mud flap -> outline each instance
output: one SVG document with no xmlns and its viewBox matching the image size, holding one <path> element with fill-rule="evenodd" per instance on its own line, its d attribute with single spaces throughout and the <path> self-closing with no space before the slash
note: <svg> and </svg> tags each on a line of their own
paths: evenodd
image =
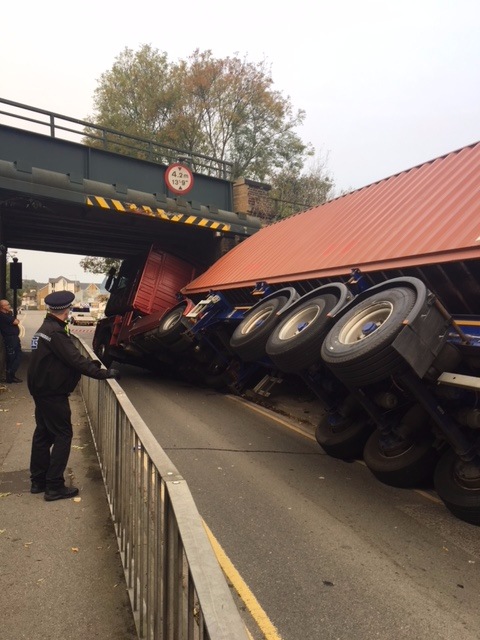
<svg viewBox="0 0 480 640">
<path fill-rule="evenodd" d="M 423 309 L 416 316 L 413 320 L 405 325 L 392 344 L 393 348 L 402 356 L 420 378 L 423 378 L 441 352 L 447 341 L 451 324 L 437 308 L 426 302 Z"/>
</svg>

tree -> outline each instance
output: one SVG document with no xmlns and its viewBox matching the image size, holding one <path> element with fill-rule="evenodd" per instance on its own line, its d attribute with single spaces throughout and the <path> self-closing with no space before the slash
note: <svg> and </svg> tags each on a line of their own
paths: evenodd
<svg viewBox="0 0 480 640">
<path fill-rule="evenodd" d="M 307 169 L 302 172 L 295 168 L 287 167 L 275 175 L 273 179 L 271 196 L 275 203 L 275 219 L 286 217 L 294 213 L 322 204 L 327 201 L 334 186 L 333 179 L 328 175 L 326 159 L 317 156 Z"/>
<path fill-rule="evenodd" d="M 244 177 L 273 185 L 272 193 L 278 206 L 277 215 L 282 217 L 325 201 L 333 183 L 327 175 L 324 164 L 304 171 L 306 160 L 314 155 L 314 147 L 301 141 L 295 129 L 304 123 L 305 113 L 301 110 L 295 111 L 289 98 L 274 88 L 270 69 L 266 62 L 253 63 L 237 56 L 216 59 L 210 50 L 202 52 L 197 49 L 185 60 L 169 62 L 167 54 L 145 44 L 136 52 L 126 47 L 117 57 L 111 69 L 101 74 L 94 96 L 94 115 L 89 118 L 98 126 L 113 129 L 192 154 L 192 167 L 195 171 L 195 153 L 233 164 L 232 178 Z M 113 263 L 110 259 L 86 257 L 81 262 L 82 268 L 93 273 L 106 273 Z M 109 134 L 109 149 L 143 158 L 148 151 L 140 146 L 136 151 L 122 146 L 120 138 Z M 103 141 L 87 137 L 86 142 L 92 145 L 103 145 Z M 99 136 L 95 129 L 85 129 L 87 136 Z M 156 160 L 168 162 L 160 153 Z"/>
<path fill-rule="evenodd" d="M 311 146 L 303 143 L 294 129 L 304 122 L 305 113 L 301 110 L 294 112 L 290 99 L 274 89 L 270 71 L 265 62 L 253 63 L 235 56 L 222 59 L 214 57 L 211 51 L 201 52 L 197 49 L 187 60 L 169 63 L 166 53 L 162 53 L 148 45 L 143 45 L 136 53 L 127 48 L 118 56 L 111 70 L 102 74 L 95 92 L 93 121 L 99 126 L 111 128 L 189 152 L 202 154 L 233 163 L 233 178 L 244 176 L 261 181 L 270 180 L 285 164 L 301 170 L 307 157 L 313 154 Z M 91 136 L 95 132 L 90 129 L 85 132 Z"/>
<path fill-rule="evenodd" d="M 117 271 L 120 268 L 121 260 L 117 259 L 86 256 L 80 262 L 80 266 L 86 271 L 95 274 L 107 274 L 110 268 L 114 267 Z"/>
<path fill-rule="evenodd" d="M 274 89 L 270 72 L 265 61 L 255 64 L 236 56 L 223 59 L 214 58 L 211 51 L 201 52 L 197 49 L 187 61 L 179 65 L 178 70 L 184 78 L 185 99 L 182 103 L 182 123 L 188 126 L 178 126 L 180 136 L 184 136 L 184 131 L 196 131 L 202 152 L 233 163 L 233 178 L 247 175 L 251 179 L 263 181 L 269 178 L 287 162 L 302 167 L 304 159 L 311 151 L 293 130 L 303 123 L 305 115 L 303 111 L 294 112 L 290 100 Z M 192 144 L 193 140 L 180 137 L 179 143 Z"/>
<path fill-rule="evenodd" d="M 175 140 L 170 139 L 169 124 L 174 107 L 181 97 L 177 93 L 175 84 L 176 80 L 173 76 L 173 69 L 168 62 L 166 53 L 161 53 L 144 44 L 137 53 L 126 47 L 116 59 L 111 69 L 102 74 L 94 94 L 94 102 L 95 116 L 88 118 L 98 125 L 127 133 L 134 136 L 155 140 L 161 144 L 174 144 Z M 95 134 L 94 130 L 87 128 L 86 133 Z"/>
</svg>

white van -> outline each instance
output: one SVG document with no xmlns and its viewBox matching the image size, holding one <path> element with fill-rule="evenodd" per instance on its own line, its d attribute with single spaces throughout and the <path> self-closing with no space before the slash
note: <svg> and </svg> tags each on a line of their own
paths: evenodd
<svg viewBox="0 0 480 640">
<path fill-rule="evenodd" d="M 74 325 L 92 325 L 92 326 L 96 324 L 96 320 L 92 314 L 89 307 L 75 306 L 71 308 L 69 315 L 69 322 Z"/>
</svg>

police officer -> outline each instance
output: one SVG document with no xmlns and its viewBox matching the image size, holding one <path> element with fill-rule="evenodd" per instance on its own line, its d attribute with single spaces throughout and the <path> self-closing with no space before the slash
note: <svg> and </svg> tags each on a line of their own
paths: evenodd
<svg viewBox="0 0 480 640">
<path fill-rule="evenodd" d="M 78 494 L 78 488 L 65 486 L 64 475 L 70 453 L 72 437 L 71 411 L 68 398 L 78 383 L 82 374 L 97 379 L 118 378 L 118 371 L 111 369 L 102 369 L 99 362 L 82 356 L 68 334 L 67 318 L 75 296 L 70 291 L 59 291 L 46 296 L 45 303 L 48 308 L 48 312 L 44 322 L 32 338 L 32 350 L 27 379 L 29 390 L 34 399 L 36 427 L 33 435 L 30 466 L 31 480 L 31 493 L 40 493 L 45 492 L 44 499 L 48 501 L 70 498 Z"/>
</svg>

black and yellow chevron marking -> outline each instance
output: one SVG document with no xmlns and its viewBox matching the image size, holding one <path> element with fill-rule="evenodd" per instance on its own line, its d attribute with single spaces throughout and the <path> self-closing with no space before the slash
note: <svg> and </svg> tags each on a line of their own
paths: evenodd
<svg viewBox="0 0 480 640">
<path fill-rule="evenodd" d="M 219 231 L 227 232 L 231 230 L 231 225 L 228 223 L 214 221 L 204 217 L 191 214 L 178 213 L 168 212 L 160 208 L 154 208 L 144 205 L 137 205 L 133 203 L 122 202 L 118 200 L 91 195 L 86 197 L 86 204 L 93 207 L 99 207 L 103 209 L 114 210 L 123 213 L 133 213 L 161 219 L 171 222 L 175 222 L 183 224 L 198 226 Z"/>
</svg>

